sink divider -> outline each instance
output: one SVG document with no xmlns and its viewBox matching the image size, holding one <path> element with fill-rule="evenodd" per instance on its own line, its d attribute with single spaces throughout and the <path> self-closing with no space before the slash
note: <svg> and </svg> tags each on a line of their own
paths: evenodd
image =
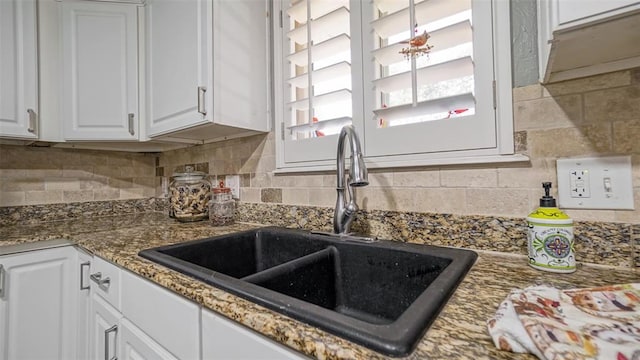
<svg viewBox="0 0 640 360">
<path fill-rule="evenodd" d="M 333 259 L 334 263 L 334 269 L 339 269 L 339 253 L 335 246 L 329 246 L 324 249 L 289 261 L 241 278 L 244 281 L 255 284 L 259 284 L 276 276 L 284 275 L 302 267 L 312 264 L 325 258 Z"/>
</svg>

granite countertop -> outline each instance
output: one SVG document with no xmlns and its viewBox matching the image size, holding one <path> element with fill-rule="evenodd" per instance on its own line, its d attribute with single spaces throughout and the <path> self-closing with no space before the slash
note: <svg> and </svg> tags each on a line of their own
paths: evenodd
<svg viewBox="0 0 640 360">
<path fill-rule="evenodd" d="M 387 357 L 318 329 L 287 317 L 139 257 L 137 253 L 143 249 L 254 228 L 261 225 L 242 223 L 221 227 L 211 227 L 207 222 L 191 223 L 180 223 L 160 213 L 141 214 L 73 220 L 60 222 L 49 222 L 38 225 L 7 226 L 0 228 L 0 247 L 62 238 L 69 239 L 86 250 L 131 271 L 275 340 L 312 357 L 323 359 L 381 359 Z M 508 353 L 496 350 L 487 332 L 485 323 L 511 289 L 543 284 L 564 288 L 589 287 L 638 281 L 639 273 L 633 270 L 603 266 L 583 265 L 573 274 L 557 274 L 538 271 L 528 267 L 525 256 L 479 251 L 478 260 L 408 359 L 448 359 L 452 358 L 495 359 L 534 359 L 532 355 Z"/>
</svg>

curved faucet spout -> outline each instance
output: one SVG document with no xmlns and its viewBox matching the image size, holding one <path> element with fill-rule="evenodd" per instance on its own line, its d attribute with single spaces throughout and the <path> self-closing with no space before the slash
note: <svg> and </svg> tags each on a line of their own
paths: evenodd
<svg viewBox="0 0 640 360">
<path fill-rule="evenodd" d="M 352 125 L 343 126 L 338 139 L 337 158 L 337 198 L 334 216 L 334 232 L 338 234 L 343 234 L 348 233 L 352 221 L 358 209 L 355 198 L 355 194 L 352 187 L 368 186 L 368 172 L 362 154 L 360 142 L 356 132 Z M 347 137 L 351 146 L 350 168 L 348 181 L 346 180 L 345 171 L 345 143 Z M 348 202 L 345 194 L 345 184 L 349 185 L 348 192 L 349 197 Z"/>
</svg>

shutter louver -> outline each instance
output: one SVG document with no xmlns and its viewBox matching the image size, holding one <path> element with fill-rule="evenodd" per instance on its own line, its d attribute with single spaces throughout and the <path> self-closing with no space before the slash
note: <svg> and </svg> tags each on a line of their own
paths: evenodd
<svg viewBox="0 0 640 360">
<path fill-rule="evenodd" d="M 297 142 L 337 134 L 342 126 L 351 122 L 352 111 L 351 96 L 351 52 L 349 0 L 302 0 L 290 2 L 286 13 L 289 19 L 284 23 L 288 43 L 285 47 L 289 90 L 289 100 L 285 105 L 288 114 L 285 126 L 285 142 Z"/>
<path fill-rule="evenodd" d="M 471 0 L 441 0 L 407 1 L 374 0 L 374 19 L 369 23 L 375 34 L 376 39 L 374 48 L 371 53 L 377 65 L 373 83 L 376 93 L 374 111 L 378 120 L 378 127 L 387 127 L 448 118 L 457 114 L 472 115 L 475 107 L 474 88 L 473 34 L 471 19 Z M 403 49 L 409 47 L 408 40 L 425 32 L 429 32 L 430 37 L 427 43 L 433 47 L 429 54 L 410 58 L 399 52 Z"/>
</svg>

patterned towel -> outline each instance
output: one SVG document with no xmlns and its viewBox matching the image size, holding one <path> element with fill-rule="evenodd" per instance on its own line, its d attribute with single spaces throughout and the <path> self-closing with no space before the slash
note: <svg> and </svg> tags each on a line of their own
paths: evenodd
<svg viewBox="0 0 640 360">
<path fill-rule="evenodd" d="M 496 347 L 503 350 L 521 353 L 532 353 L 540 359 L 556 360 L 591 359 L 626 360 L 640 360 L 640 283 L 636 283 L 583 289 L 561 290 L 547 286 L 535 286 L 519 290 L 513 290 L 500 305 L 494 317 L 488 320 L 487 327 Z"/>
</svg>

